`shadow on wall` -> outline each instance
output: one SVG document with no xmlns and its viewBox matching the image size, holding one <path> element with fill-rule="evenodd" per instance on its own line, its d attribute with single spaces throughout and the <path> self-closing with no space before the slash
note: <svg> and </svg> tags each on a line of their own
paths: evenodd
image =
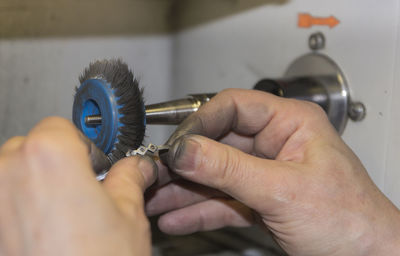
<svg viewBox="0 0 400 256">
<path fill-rule="evenodd" d="M 287 3 L 291 0 L 199 0 L 176 0 L 174 3 L 171 14 L 171 25 L 173 30 L 177 31 L 206 23 L 252 9 L 265 5 L 282 5 Z"/>
<path fill-rule="evenodd" d="M 268 4 L 284 4 L 289 0 L 115 0 L 111 1 L 106 0 L 4 0 L 0 2 L 0 38 L 21 38 L 54 37 L 103 36 L 128 35 L 143 35 L 166 34 L 247 10 Z"/>
<path fill-rule="evenodd" d="M 0 38 L 26 38 L 49 37 L 65 37 L 129 35 L 137 34 L 141 35 L 154 34 L 161 34 L 169 32 L 170 28 L 167 22 L 172 4 L 172 0 L 63 0 L 2 0 L 0 3 Z"/>
</svg>

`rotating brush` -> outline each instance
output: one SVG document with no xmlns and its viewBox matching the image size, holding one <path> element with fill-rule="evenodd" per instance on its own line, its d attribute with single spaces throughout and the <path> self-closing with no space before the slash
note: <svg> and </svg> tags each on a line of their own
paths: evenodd
<svg viewBox="0 0 400 256">
<path fill-rule="evenodd" d="M 93 143 L 107 155 L 111 164 L 126 156 L 129 151 L 137 149 L 141 146 L 145 135 L 146 124 L 178 124 L 182 121 L 190 114 L 196 111 L 203 104 L 208 101 L 215 94 L 206 94 L 192 95 L 187 98 L 144 106 L 143 91 L 140 87 L 132 72 L 125 63 L 120 60 L 113 59 L 97 61 L 92 63 L 84 71 L 80 78 L 80 85 L 76 87 L 73 108 L 73 122 Z"/>
<path fill-rule="evenodd" d="M 80 84 L 76 89 L 73 107 L 73 123 L 106 154 L 112 163 L 124 157 L 128 150 L 138 148 L 142 143 L 145 133 L 145 109 L 143 97 L 143 90 L 139 88 L 139 85 L 132 72 L 125 63 L 117 59 L 110 60 L 102 60 L 91 63 L 84 71 L 80 78 Z"/>
</svg>

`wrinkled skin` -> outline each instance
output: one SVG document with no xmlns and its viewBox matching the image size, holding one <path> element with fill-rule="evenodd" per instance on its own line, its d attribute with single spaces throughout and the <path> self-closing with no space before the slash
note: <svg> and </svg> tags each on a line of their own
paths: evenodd
<svg viewBox="0 0 400 256">
<path fill-rule="evenodd" d="M 167 142 L 172 146 L 167 155 L 162 156 L 163 161 L 169 168 L 161 164 L 157 184 L 147 196 L 146 210 L 148 215 L 161 215 L 158 223 L 161 230 L 171 234 L 187 234 L 199 231 L 213 230 L 227 226 L 247 226 L 258 223 L 270 231 L 283 249 L 290 255 L 387 255 L 400 254 L 400 217 L 398 209 L 383 195 L 372 181 L 358 158 L 341 139 L 329 122 L 321 108 L 311 103 L 280 98 L 263 92 L 231 89 L 222 92 L 183 122 Z"/>
<path fill-rule="evenodd" d="M 53 117 L 40 122 L 26 137 L 16 137 L 11 139 L 0 148 L 0 255 L 38 255 L 42 256 L 67 255 L 151 255 L 151 244 L 149 224 L 144 212 L 143 191 L 155 181 L 157 168 L 152 160 L 136 157 L 124 159 L 113 166 L 104 183 L 99 183 L 96 179 L 90 162 L 88 145 L 83 142 L 80 134 L 69 121 Z"/>
</svg>

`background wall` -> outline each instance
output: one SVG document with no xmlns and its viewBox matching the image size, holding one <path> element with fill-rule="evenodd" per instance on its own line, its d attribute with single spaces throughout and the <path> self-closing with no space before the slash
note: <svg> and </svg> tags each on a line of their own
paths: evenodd
<svg viewBox="0 0 400 256">
<path fill-rule="evenodd" d="M 177 35 L 174 48 L 176 63 L 173 76 L 176 95 L 181 96 L 190 93 L 219 90 L 231 87 L 250 88 L 262 77 L 278 77 L 283 75 L 289 64 L 296 58 L 308 52 L 308 36 L 313 32 L 322 31 L 327 39 L 327 46 L 321 53 L 327 54 L 339 64 L 346 76 L 351 88 L 353 98 L 364 102 L 367 107 L 367 118 L 359 123 L 349 122 L 343 135 L 344 139 L 362 160 L 374 181 L 400 207 L 400 179 L 398 157 L 400 151 L 399 136 L 399 107 L 396 98 L 399 92 L 399 78 L 398 33 L 399 1 L 358 0 L 350 1 L 346 0 L 330 1 L 309 0 L 305 1 L 285 1 L 278 4 L 273 3 L 235 15 L 224 17 L 186 29 Z M 314 27 L 307 29 L 297 27 L 297 14 L 305 12 L 315 16 L 326 17 L 333 15 L 340 20 L 340 24 L 332 29 L 328 27 Z M 207 0 L 200 11 L 214 10 L 218 4 Z M 198 9 L 197 5 L 193 3 L 193 9 Z"/>
</svg>

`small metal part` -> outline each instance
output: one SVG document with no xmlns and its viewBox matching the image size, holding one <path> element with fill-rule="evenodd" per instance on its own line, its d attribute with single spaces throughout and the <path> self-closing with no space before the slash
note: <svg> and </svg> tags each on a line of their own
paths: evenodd
<svg viewBox="0 0 400 256">
<path fill-rule="evenodd" d="M 165 145 L 160 145 L 162 146 L 158 146 L 158 154 L 159 156 L 163 154 L 168 152 L 170 147 L 171 146 Z"/>
<path fill-rule="evenodd" d="M 85 124 L 88 125 L 101 125 L 102 123 L 102 116 L 100 115 L 90 115 L 85 117 Z"/>
<path fill-rule="evenodd" d="M 153 145 L 154 144 L 149 144 L 148 148 L 148 152 L 149 151 L 153 153 L 155 153 L 156 149 L 157 151 L 157 146 Z"/>
<path fill-rule="evenodd" d="M 354 121 L 360 121 L 364 119 L 366 115 L 366 108 L 364 104 L 360 102 L 351 102 L 348 113 L 349 118 Z"/>
<path fill-rule="evenodd" d="M 130 150 L 126 153 L 126 157 L 134 156 L 139 155 L 144 156 L 146 155 L 152 157 L 157 157 L 159 152 L 163 152 L 163 153 L 169 150 L 169 146 L 165 145 L 157 146 L 153 144 L 150 143 L 147 147 L 143 146 L 143 145 L 138 148 L 135 150 Z M 103 181 L 106 177 L 108 173 L 109 169 L 109 167 L 101 172 L 98 172 L 96 177 L 98 181 Z M 109 154 L 110 164 L 114 164 L 117 160 L 112 160 L 112 155 L 110 156 Z"/>
<path fill-rule="evenodd" d="M 309 47 L 312 50 L 320 50 L 324 48 L 326 42 L 324 34 L 321 32 L 318 32 L 311 34 L 308 41 Z"/>
<path fill-rule="evenodd" d="M 104 171 L 103 173 L 97 174 L 96 178 L 98 182 L 99 181 L 103 181 L 106 177 L 108 173 L 108 171 Z"/>
<path fill-rule="evenodd" d="M 161 151 L 165 152 L 164 151 L 169 149 L 169 146 L 165 145 L 157 146 L 153 144 L 150 143 L 147 147 L 143 146 L 140 146 L 138 149 L 134 150 L 129 150 L 126 155 L 128 157 L 138 155 L 144 156 L 145 155 L 152 156 L 156 156 L 160 150 Z"/>
</svg>

